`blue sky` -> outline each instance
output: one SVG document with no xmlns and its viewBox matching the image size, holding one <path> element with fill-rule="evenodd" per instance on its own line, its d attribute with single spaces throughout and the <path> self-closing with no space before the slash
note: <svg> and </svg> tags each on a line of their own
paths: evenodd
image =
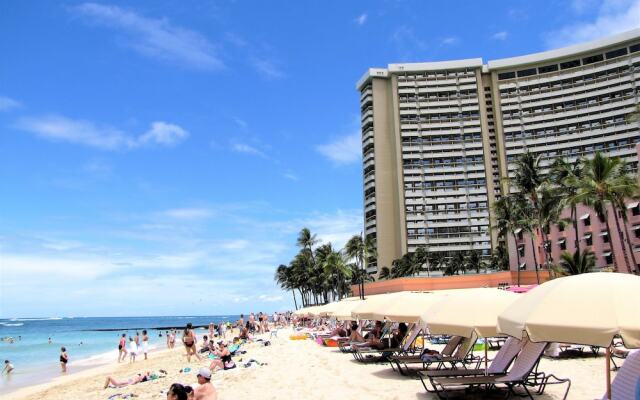
<svg viewBox="0 0 640 400">
<path fill-rule="evenodd" d="M 399 62 L 415 62 L 480 57 L 487 60 L 524 54 L 597 38 L 640 26 L 640 0 L 462 2 L 388 1 L 218 1 L 58 2 L 6 1 L 0 14 L 0 269 L 0 316 L 72 316 L 222 314 L 254 310 L 270 311 L 292 307 L 290 294 L 281 292 L 273 281 L 274 269 L 294 256 L 296 233 L 304 226 L 339 247 L 363 226 L 359 134 L 359 97 L 354 85 L 367 68 Z"/>
</svg>

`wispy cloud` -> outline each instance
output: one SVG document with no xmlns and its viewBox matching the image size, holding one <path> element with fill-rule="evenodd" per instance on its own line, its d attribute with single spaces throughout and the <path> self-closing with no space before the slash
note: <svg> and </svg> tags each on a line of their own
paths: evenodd
<svg viewBox="0 0 640 400">
<path fill-rule="evenodd" d="M 453 36 L 448 36 L 450 37 L 446 37 L 441 40 L 441 43 L 445 45 L 450 45 L 455 44 L 459 42 L 459 40 L 458 38 Z"/>
<path fill-rule="evenodd" d="M 248 127 L 248 123 L 244 120 L 238 117 L 232 117 L 233 121 L 240 127 L 244 129 L 245 129 Z"/>
<path fill-rule="evenodd" d="M 84 145 L 105 150 L 133 149 L 142 146 L 155 144 L 165 146 L 175 145 L 188 137 L 188 132 L 179 126 L 161 121 L 154 121 L 148 131 L 136 137 L 111 126 L 103 125 L 98 125 L 90 121 L 73 119 L 58 115 L 44 115 L 46 116 L 20 118 L 15 124 L 16 128 L 46 139 L 59 142 L 65 142 Z"/>
<path fill-rule="evenodd" d="M 395 45 L 396 49 L 400 54 L 401 59 L 405 60 L 420 56 L 423 52 L 429 48 L 428 42 L 418 36 L 411 27 L 404 25 L 397 28 L 391 35 L 390 40 Z"/>
<path fill-rule="evenodd" d="M 184 220 L 200 220 L 207 219 L 213 216 L 214 214 L 213 210 L 206 208 L 175 208 L 173 209 L 166 210 L 160 213 L 161 216 L 165 216 L 173 219 Z"/>
<path fill-rule="evenodd" d="M 289 171 L 288 171 L 283 174 L 283 176 L 286 178 L 293 181 L 298 181 L 299 179 L 299 177 L 295 174 Z"/>
<path fill-rule="evenodd" d="M 267 158 L 266 154 L 260 150 L 250 145 L 243 143 L 236 143 L 232 145 L 232 150 L 236 152 L 245 154 L 258 156 L 260 157 Z"/>
<path fill-rule="evenodd" d="M 172 62 L 179 65 L 184 65 L 194 68 L 210 70 L 223 68 L 224 65 L 216 51 L 216 46 L 201 34 L 195 31 L 171 24 L 167 18 L 155 19 L 142 16 L 132 11 L 112 5 L 106 5 L 88 2 L 72 8 L 80 15 L 94 22 L 116 30 L 126 36 L 123 42 L 141 54 L 149 57 Z"/>
<path fill-rule="evenodd" d="M 344 165 L 356 163 L 361 160 L 362 148 L 361 135 L 358 131 L 354 133 L 341 137 L 329 143 L 317 146 L 316 150 L 337 165 Z"/>
<path fill-rule="evenodd" d="M 258 72 L 264 77 L 268 79 L 280 79 L 285 77 L 285 73 L 280 69 L 276 61 L 267 58 L 251 57 L 251 63 Z"/>
<path fill-rule="evenodd" d="M 363 13 L 354 19 L 354 21 L 357 25 L 361 26 L 365 24 L 367 20 L 368 17 L 366 13 Z"/>
<path fill-rule="evenodd" d="M 582 21 L 568 24 L 560 29 L 549 32 L 544 35 L 544 39 L 548 48 L 555 48 L 585 42 L 612 35 L 640 27 L 640 0 L 604 0 L 600 4 L 594 20 Z"/>
<path fill-rule="evenodd" d="M 497 32 L 492 35 L 491 38 L 495 40 L 501 40 L 503 41 L 507 39 L 508 37 L 508 32 L 506 31 L 499 31 L 501 32 Z"/>
<path fill-rule="evenodd" d="M 22 107 L 22 103 L 14 99 L 4 96 L 0 96 L 0 112 L 13 110 L 14 109 Z"/>
</svg>

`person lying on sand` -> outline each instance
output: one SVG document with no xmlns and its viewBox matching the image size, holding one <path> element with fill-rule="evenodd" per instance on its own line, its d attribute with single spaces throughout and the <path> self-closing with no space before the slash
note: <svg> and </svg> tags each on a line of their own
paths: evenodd
<svg viewBox="0 0 640 400">
<path fill-rule="evenodd" d="M 135 384 L 149 380 L 151 375 L 149 371 L 143 373 L 139 373 L 134 376 L 127 379 L 117 379 L 112 376 L 107 376 L 104 387 L 106 389 L 109 387 L 120 388 Z"/>
<path fill-rule="evenodd" d="M 214 387 L 210 382 L 211 378 L 211 371 L 206 368 L 201 368 L 197 375 L 199 386 L 194 389 L 194 400 L 217 400 L 217 393 Z"/>
</svg>

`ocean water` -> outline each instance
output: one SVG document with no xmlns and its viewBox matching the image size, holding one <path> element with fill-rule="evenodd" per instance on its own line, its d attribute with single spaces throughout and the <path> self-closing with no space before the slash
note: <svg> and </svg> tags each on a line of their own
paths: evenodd
<svg viewBox="0 0 640 400">
<path fill-rule="evenodd" d="M 166 348 L 166 331 L 153 329 L 159 327 L 183 327 L 189 322 L 196 326 L 225 321 L 235 322 L 240 316 L 230 315 L 228 316 L 184 316 L 138 317 L 34 318 L 0 319 L 0 338 L 13 337 L 13 344 L 5 340 L 0 341 L 0 363 L 4 369 L 4 360 L 10 360 L 16 369 L 10 378 L 3 376 L 0 380 L 0 394 L 25 385 L 40 382 L 60 374 L 59 356 L 61 346 L 66 347 L 69 358 L 68 370 L 72 371 L 84 367 L 117 361 L 119 337 L 124 333 L 134 336 L 137 330 L 142 335 L 142 329 L 147 329 L 150 348 Z M 199 339 L 207 330 L 196 330 Z M 100 329 L 118 329 L 114 331 L 97 331 Z"/>
</svg>

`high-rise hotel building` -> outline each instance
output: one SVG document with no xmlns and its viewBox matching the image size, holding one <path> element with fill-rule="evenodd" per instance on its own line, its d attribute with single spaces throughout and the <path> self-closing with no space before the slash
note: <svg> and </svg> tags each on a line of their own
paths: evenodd
<svg viewBox="0 0 640 400">
<path fill-rule="evenodd" d="M 640 28 L 616 36 L 552 51 L 482 63 L 482 59 L 402 64 L 391 64 L 386 68 L 371 68 L 357 83 L 361 98 L 365 234 L 377 240 L 378 262 L 369 264 L 371 273 L 421 246 L 432 252 L 443 252 L 447 256 L 458 251 L 476 250 L 487 256 L 497 244 L 496 232 L 492 230 L 491 204 L 509 189 L 507 177 L 512 175 L 515 159 L 525 151 L 541 155 L 543 168 L 559 156 L 572 161 L 596 151 L 624 158 L 637 172 L 640 123 L 626 118 L 640 102 Z"/>
</svg>

